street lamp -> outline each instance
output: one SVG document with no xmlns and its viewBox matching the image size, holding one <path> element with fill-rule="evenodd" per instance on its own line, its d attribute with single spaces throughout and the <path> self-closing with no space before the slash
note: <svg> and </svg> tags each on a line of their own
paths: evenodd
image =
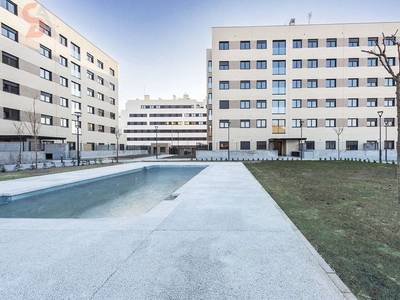
<svg viewBox="0 0 400 300">
<path fill-rule="evenodd" d="M 77 111 L 74 113 L 77 118 L 76 124 L 77 136 L 77 144 L 76 148 L 77 158 L 77 163 L 78 167 L 80 165 L 80 161 L 79 146 L 79 135 L 80 123 L 79 119 L 82 115 L 83 114 L 79 111 Z"/>
<path fill-rule="evenodd" d="M 302 161 L 303 157 L 303 150 L 302 139 L 303 141 L 302 136 L 302 130 L 304 121 L 302 120 L 300 120 L 301 137 L 300 142 L 300 157 Z"/>
<path fill-rule="evenodd" d="M 383 113 L 383 111 L 378 111 L 377 114 L 378 112 L 379 120 L 379 162 L 382 163 L 382 159 L 381 142 L 381 120 Z"/>
<path fill-rule="evenodd" d="M 156 159 L 158 159 L 158 134 L 157 136 L 158 130 L 158 126 L 155 126 L 156 136 Z"/>
<path fill-rule="evenodd" d="M 231 122 L 228 122 L 228 161 L 230 161 L 230 128 Z"/>
<path fill-rule="evenodd" d="M 388 146 L 387 137 L 387 127 L 389 126 L 389 122 L 387 120 L 385 123 L 384 121 L 385 131 L 385 140 L 384 144 L 385 154 L 385 160 L 387 163 L 387 150 Z"/>
</svg>

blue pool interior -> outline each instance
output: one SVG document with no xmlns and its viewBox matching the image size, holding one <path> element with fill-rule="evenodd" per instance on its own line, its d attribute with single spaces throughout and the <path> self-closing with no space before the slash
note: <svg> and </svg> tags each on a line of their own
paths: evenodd
<svg viewBox="0 0 400 300">
<path fill-rule="evenodd" d="M 74 185 L 61 189 L 27 197 L 0 205 L 0 218 L 113 218 L 138 217 L 143 215 L 164 200 L 171 200 L 174 192 L 205 168 L 196 166 L 172 167 L 159 167 L 155 166 L 116 176 L 108 177 L 93 181 Z"/>
</svg>

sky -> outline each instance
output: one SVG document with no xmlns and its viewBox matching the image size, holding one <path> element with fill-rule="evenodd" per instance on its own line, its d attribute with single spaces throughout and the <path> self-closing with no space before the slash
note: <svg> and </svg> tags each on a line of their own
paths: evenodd
<svg viewBox="0 0 400 300">
<path fill-rule="evenodd" d="M 110 1 L 100 0 L 37 0 L 46 8 L 118 62 L 119 68 L 119 94 L 120 110 L 124 109 L 126 100 L 142 99 L 145 94 L 150 95 L 152 99 L 171 99 L 174 94 L 181 98 L 185 92 L 193 99 L 201 101 L 206 98 L 206 49 L 211 47 L 211 27 L 236 26 L 287 25 L 291 18 L 296 18 L 296 24 L 308 24 L 308 13 L 312 12 L 311 24 L 349 23 L 366 22 L 387 22 L 400 21 L 398 13 L 398 0 L 330 0 L 214 0 L 114 0 Z"/>
</svg>

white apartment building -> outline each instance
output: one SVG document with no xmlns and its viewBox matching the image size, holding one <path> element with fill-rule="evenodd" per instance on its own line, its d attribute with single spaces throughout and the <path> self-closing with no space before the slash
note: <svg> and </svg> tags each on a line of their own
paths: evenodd
<svg viewBox="0 0 400 300">
<path fill-rule="evenodd" d="M 175 96 L 171 99 L 165 99 L 151 100 L 149 95 L 145 95 L 144 100 L 128 100 L 125 109 L 121 111 L 120 126 L 127 138 L 127 150 L 143 150 L 147 149 L 150 153 L 155 154 L 158 148 L 157 154 L 172 154 L 187 155 L 194 154 L 195 148 L 207 147 L 206 138 L 207 131 L 206 124 L 206 110 L 204 106 L 204 102 L 198 102 L 185 94 L 182 99 Z"/>
<path fill-rule="evenodd" d="M 392 36 L 400 27 L 400 22 L 390 23 L 341 24 L 312 25 L 266 26 L 212 28 L 212 49 L 207 50 L 207 88 L 208 140 L 209 150 L 253 150 L 262 149 L 277 150 L 280 155 L 298 155 L 301 139 L 304 150 L 313 151 L 353 150 L 365 150 L 378 149 L 380 139 L 382 148 L 394 149 L 397 137 L 395 92 L 394 81 L 380 64 L 377 58 L 361 51 L 373 49 L 377 42 L 385 43 L 390 65 L 398 70 L 400 64 L 397 51 L 391 40 L 382 41 L 382 33 Z M 338 143 L 337 129 L 343 129 Z"/>
<path fill-rule="evenodd" d="M 0 93 L 0 141 L 3 145 L 7 142 L 18 142 L 20 137 L 16 132 L 13 123 L 28 122 L 28 117 L 35 101 L 35 111 L 40 117 L 41 126 L 38 137 L 42 147 L 49 143 L 68 143 L 70 150 L 76 149 L 77 137 L 77 120 L 76 113 L 80 113 L 80 149 L 88 151 L 98 149 L 105 145 L 116 144 L 115 131 L 118 125 L 118 63 L 37 2 L 32 0 L 2 0 L 0 8 L 1 31 L 0 46 L 3 61 L 0 65 L 0 78 L 3 87 Z M 25 127 L 22 137 L 24 141 L 29 141 L 32 137 Z"/>
</svg>

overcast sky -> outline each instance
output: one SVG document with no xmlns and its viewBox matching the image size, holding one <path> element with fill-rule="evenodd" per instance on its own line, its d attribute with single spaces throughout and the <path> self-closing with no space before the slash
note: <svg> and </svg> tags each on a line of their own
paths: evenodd
<svg viewBox="0 0 400 300">
<path fill-rule="evenodd" d="M 297 24 L 308 24 L 308 13 L 312 12 L 311 24 L 369 22 L 388 22 L 399 21 L 399 0 L 330 0 L 207 0 L 115 0 L 111 1 L 99 0 L 38 0 L 41 4 L 113 58 L 119 63 L 119 89 L 120 109 L 124 109 L 126 100 L 139 98 L 143 99 L 143 94 L 149 94 L 153 98 L 171 99 L 173 94 L 181 97 L 186 92 L 192 99 L 203 100 L 206 94 L 206 49 L 211 47 L 211 27 L 229 26 L 276 25 L 288 24 L 291 18 L 295 18 Z"/>
</svg>

